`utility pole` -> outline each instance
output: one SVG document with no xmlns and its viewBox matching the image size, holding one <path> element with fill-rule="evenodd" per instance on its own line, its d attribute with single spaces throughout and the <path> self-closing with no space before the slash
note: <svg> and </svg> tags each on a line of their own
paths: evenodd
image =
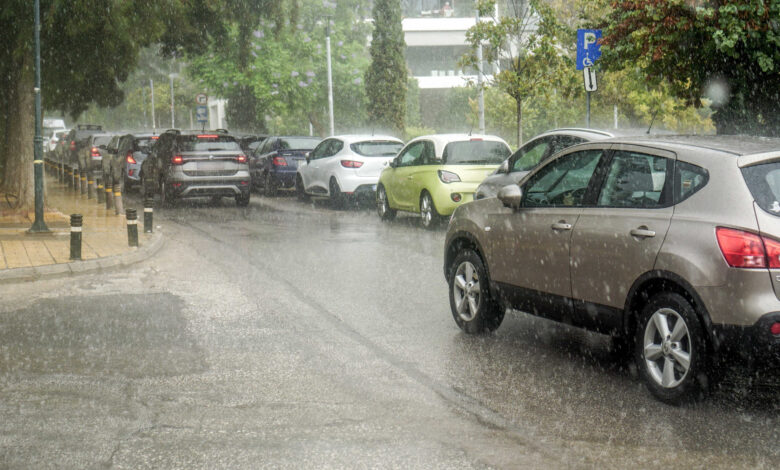
<svg viewBox="0 0 780 470">
<path fill-rule="evenodd" d="M 152 126 L 153 132 L 156 132 L 155 108 L 154 91 L 154 86 L 153 79 L 150 78 L 149 83 L 150 81 L 151 99 L 151 112 Z"/>
<path fill-rule="evenodd" d="M 141 82 L 142 99 L 143 121 L 143 125 L 144 129 L 148 129 L 147 112 L 146 106 L 145 89 L 145 84 L 143 80 Z"/>
<path fill-rule="evenodd" d="M 40 54 L 40 0 L 35 0 L 34 5 L 34 38 L 35 60 L 34 81 L 35 121 L 34 152 L 34 187 L 35 209 L 35 216 L 34 223 L 28 231 L 34 233 L 43 233 L 50 232 L 44 221 L 43 180 L 43 139 L 41 133 L 41 122 L 42 118 L 41 101 Z"/>
<path fill-rule="evenodd" d="M 484 98 L 483 80 L 483 53 L 481 41 L 480 42 L 477 49 L 478 73 L 478 88 L 479 92 L 478 97 L 479 119 L 479 134 L 485 134 Z M 476 12 L 476 23 L 480 23 L 479 11 Z"/>
<path fill-rule="evenodd" d="M 174 92 L 174 73 L 170 73 L 170 82 L 171 104 L 171 127 L 175 129 L 175 119 Z"/>
<path fill-rule="evenodd" d="M 335 135 L 334 124 L 333 97 L 332 75 L 331 54 L 330 29 L 330 17 L 326 17 L 326 44 L 327 66 L 328 101 L 329 117 L 329 126 L 330 136 Z"/>
</svg>

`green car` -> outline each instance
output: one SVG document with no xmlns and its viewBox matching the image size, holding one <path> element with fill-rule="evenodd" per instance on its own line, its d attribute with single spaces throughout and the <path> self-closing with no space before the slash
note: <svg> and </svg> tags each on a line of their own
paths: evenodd
<svg viewBox="0 0 780 470">
<path fill-rule="evenodd" d="M 376 192 L 377 212 L 383 220 L 391 220 L 399 210 L 421 214 L 422 225 L 427 228 L 434 226 L 444 216 L 450 216 L 459 205 L 471 201 L 478 185 L 502 163 L 511 153 L 508 144 L 499 137 L 485 135 L 444 134 L 418 137 L 409 142 L 381 173 Z"/>
</svg>

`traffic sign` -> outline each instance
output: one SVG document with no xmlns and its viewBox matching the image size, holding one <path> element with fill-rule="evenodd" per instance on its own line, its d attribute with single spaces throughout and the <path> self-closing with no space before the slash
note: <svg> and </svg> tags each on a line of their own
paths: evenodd
<svg viewBox="0 0 780 470">
<path fill-rule="evenodd" d="M 199 93 L 198 95 L 197 93 L 195 100 L 197 105 L 206 105 L 208 100 L 208 96 L 204 93 Z"/>
<path fill-rule="evenodd" d="M 593 29 L 578 29 L 577 34 L 577 51 L 576 70 L 583 70 L 584 68 L 593 66 L 601 54 L 599 40 L 602 36 L 602 31 Z"/>
<path fill-rule="evenodd" d="M 208 107 L 204 105 L 198 105 L 196 108 L 196 119 L 198 123 L 204 124 L 209 121 L 208 120 Z"/>
<path fill-rule="evenodd" d="M 592 92 L 597 90 L 596 74 L 592 67 L 584 67 L 583 72 L 585 91 Z"/>
</svg>

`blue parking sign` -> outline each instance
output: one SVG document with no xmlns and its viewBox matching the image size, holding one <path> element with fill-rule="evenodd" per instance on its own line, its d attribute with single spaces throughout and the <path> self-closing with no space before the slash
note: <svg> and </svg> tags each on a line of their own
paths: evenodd
<svg viewBox="0 0 780 470">
<path fill-rule="evenodd" d="M 208 107 L 204 105 L 198 105 L 196 108 L 196 121 L 200 123 L 204 123 L 208 122 Z"/>
<path fill-rule="evenodd" d="M 599 40 L 602 36 L 602 31 L 593 29 L 578 29 L 577 34 L 577 47 L 576 70 L 582 70 L 586 67 L 592 67 L 601 54 Z"/>
</svg>

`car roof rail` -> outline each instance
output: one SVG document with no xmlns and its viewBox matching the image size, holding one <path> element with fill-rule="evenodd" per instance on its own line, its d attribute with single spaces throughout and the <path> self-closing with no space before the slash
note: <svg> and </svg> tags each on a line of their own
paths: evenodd
<svg viewBox="0 0 780 470">
<path fill-rule="evenodd" d="M 102 125 L 86 124 L 78 124 L 77 126 L 77 130 L 93 130 L 102 131 Z"/>
<path fill-rule="evenodd" d="M 217 128 L 219 129 L 215 129 L 215 132 L 220 133 L 227 134 L 230 132 L 226 129 L 222 128 Z"/>
</svg>

